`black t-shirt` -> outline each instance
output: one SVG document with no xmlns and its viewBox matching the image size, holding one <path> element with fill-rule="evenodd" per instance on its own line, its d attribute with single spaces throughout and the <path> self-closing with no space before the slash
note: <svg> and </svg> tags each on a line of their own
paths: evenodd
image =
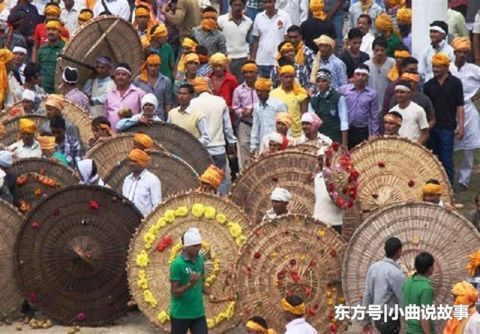
<svg viewBox="0 0 480 334">
<path fill-rule="evenodd" d="M 435 110 L 436 122 L 436 127 L 450 130 L 455 129 L 457 125 L 456 118 L 456 107 L 464 105 L 463 85 L 459 79 L 449 73 L 449 75 L 444 81 L 443 86 L 439 84 L 436 78 L 433 78 L 424 84 L 424 94 L 428 96 L 431 100 Z"/>
<path fill-rule="evenodd" d="M 335 40 L 337 36 L 336 37 L 336 32 L 335 27 L 331 21 L 322 21 L 316 18 L 311 17 L 302 23 L 300 27 L 303 38 L 305 45 L 314 51 L 314 53 L 318 53 L 318 46 L 312 41 L 322 35 L 327 35 Z"/>
<path fill-rule="evenodd" d="M 354 57 L 347 51 L 346 51 L 341 54 L 340 58 L 345 64 L 347 68 L 347 74 L 348 78 L 352 78 L 355 68 L 360 64 L 361 64 L 370 59 L 369 55 L 367 53 L 360 51 L 360 53 L 358 57 Z"/>
</svg>

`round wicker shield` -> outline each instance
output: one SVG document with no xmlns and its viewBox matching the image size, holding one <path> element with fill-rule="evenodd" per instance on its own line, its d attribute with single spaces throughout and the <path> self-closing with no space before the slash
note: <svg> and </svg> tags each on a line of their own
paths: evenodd
<svg viewBox="0 0 480 334">
<path fill-rule="evenodd" d="M 468 255 L 480 248 L 480 234 L 473 225 L 460 215 L 454 212 L 448 212 L 443 208 L 437 205 L 424 203 L 419 204 L 397 205 L 388 207 L 373 214 L 358 228 L 350 239 L 344 259 L 342 271 L 342 283 L 348 305 L 358 305 L 362 299 L 367 271 L 370 265 L 384 257 L 384 242 L 390 237 L 395 236 L 403 242 L 402 255 L 400 262 L 405 273 L 411 274 L 414 270 L 414 259 L 417 254 L 423 251 L 431 252 L 435 259 L 434 270 L 432 278 L 434 288 L 435 304 L 452 304 L 451 289 L 453 285 L 467 277 L 466 264 L 468 260 Z"/>
<path fill-rule="evenodd" d="M 364 142 L 351 151 L 351 155 L 355 168 L 360 172 L 358 194 L 362 211 L 370 212 L 392 204 L 415 200 L 419 200 L 421 193 L 421 188 L 428 179 L 437 179 L 443 187 L 443 194 L 442 199 L 446 202 L 453 202 L 453 193 L 444 168 L 435 156 L 423 146 L 406 139 L 394 137 L 384 137 Z"/>
<path fill-rule="evenodd" d="M 161 182 L 163 199 L 176 193 L 184 192 L 190 190 L 196 189 L 199 185 L 198 175 L 193 168 L 181 159 L 167 152 L 155 151 L 148 152 L 150 159 L 150 163 L 147 169 L 158 177 Z M 122 187 L 125 177 L 129 175 L 131 171 L 128 165 L 128 159 L 123 160 L 106 175 L 104 182 L 117 192 L 122 193 Z"/>
<path fill-rule="evenodd" d="M 149 126 L 145 125 L 139 125 L 129 128 L 126 132 L 142 132 L 149 135 L 153 139 L 157 141 L 161 145 L 169 152 L 179 157 L 188 163 L 200 176 L 213 162 L 205 147 L 192 135 L 184 129 L 173 124 L 161 122 L 157 122 Z"/>
<path fill-rule="evenodd" d="M 27 116 L 23 116 L 17 117 L 4 121 L 5 131 L 5 135 L 2 140 L 1 143 L 6 146 L 10 145 L 14 143 L 19 140 L 19 134 L 20 136 L 19 127 L 19 120 L 22 118 L 28 118 L 36 122 L 37 128 L 39 128 L 48 121 L 47 116 L 35 115 L 31 115 Z"/>
<path fill-rule="evenodd" d="M 0 200 L 0 273 L 0 286 L 3 286 L 0 290 L 0 297 L 2 302 L 0 304 L 0 321 L 3 320 L 20 309 L 22 302 L 22 295 L 17 282 L 14 272 L 14 244 L 18 233 L 20 229 L 23 217 L 17 209 L 5 201 Z"/>
<path fill-rule="evenodd" d="M 319 148 L 318 146 L 306 143 L 302 143 L 304 144 L 300 144 L 292 146 L 287 147 L 286 151 L 296 151 L 308 153 L 312 154 L 317 155 Z"/>
<path fill-rule="evenodd" d="M 85 156 L 86 159 L 93 159 L 96 163 L 98 173 L 104 179 L 122 160 L 126 159 L 129 153 L 133 148 L 133 138 L 134 134 L 130 133 L 125 133 L 123 134 L 117 134 L 107 139 L 103 142 L 97 144 L 88 150 Z M 158 142 L 154 142 L 154 150 L 164 150 Z"/>
<path fill-rule="evenodd" d="M 25 219 L 15 247 L 16 255 L 17 274 L 23 293 L 33 306 L 48 317 L 64 325 L 80 324 L 88 326 L 97 326 L 110 323 L 127 311 L 127 304 L 130 298 L 125 267 L 128 249 L 128 243 L 142 217 L 139 211 L 131 203 L 108 188 L 93 186 L 83 186 L 77 185 L 60 190 L 40 203 Z"/>
<path fill-rule="evenodd" d="M 225 333 L 237 323 L 235 295 L 237 291 L 232 278 L 232 272 L 239 246 L 245 241 L 246 236 L 251 229 L 250 222 L 244 212 L 233 203 L 224 198 L 215 195 L 196 192 L 176 196 L 164 202 L 146 218 L 131 241 L 128 262 L 128 274 L 130 290 L 140 309 L 152 323 L 159 327 L 165 332 L 170 332 L 169 313 L 170 292 L 169 265 L 182 249 L 181 238 L 188 227 L 198 227 L 202 236 L 202 252 L 205 257 L 205 282 L 211 286 L 212 292 L 216 299 L 205 298 L 204 302 L 206 310 L 207 321 L 210 328 L 209 333 Z"/>
<path fill-rule="evenodd" d="M 312 215 L 315 201 L 314 186 L 313 181 L 317 163 L 317 156 L 306 153 L 293 151 L 284 152 L 286 151 L 265 156 L 254 162 L 242 171 L 232 187 L 230 197 L 238 205 L 243 208 L 252 220 L 257 223 L 260 223 L 266 211 L 271 208 L 270 194 L 276 186 L 282 187 L 288 190 L 292 194 L 292 198 L 289 204 L 288 209 L 290 213 L 294 213 Z"/>
<path fill-rule="evenodd" d="M 310 217 L 301 215 L 285 215 L 271 221 L 265 222 L 255 228 L 249 235 L 238 256 L 235 269 L 239 295 L 239 311 L 244 322 L 254 315 L 261 315 L 266 318 L 268 324 L 278 332 L 283 332 L 285 327 L 280 301 L 288 294 L 295 294 L 300 296 L 305 300 L 307 320 L 321 333 L 331 333 L 332 323 L 335 304 L 343 303 L 343 297 L 340 284 L 341 276 L 341 264 L 346 246 L 346 242 L 330 227 Z"/>
<path fill-rule="evenodd" d="M 68 186 L 77 184 L 81 181 L 74 170 L 61 164 L 52 161 L 46 158 L 30 158 L 18 160 L 14 163 L 10 171 L 17 177 L 16 183 L 15 196 L 19 208 L 22 213 L 26 213 L 37 203 L 42 199 L 50 195 L 59 189 Z"/>
<path fill-rule="evenodd" d="M 57 91 L 62 91 L 62 71 L 67 66 L 71 66 L 76 67 L 79 71 L 79 85 L 82 86 L 87 79 L 91 77 L 94 72 L 96 63 L 96 57 L 101 56 L 107 56 L 111 58 L 115 67 L 119 63 L 128 63 L 131 67 L 133 76 L 137 74 L 144 59 L 144 56 L 139 36 L 130 23 L 118 17 L 108 16 L 102 16 L 96 18 L 79 28 L 73 38 L 66 44 L 61 53 L 56 64 L 55 79 Z"/>
</svg>

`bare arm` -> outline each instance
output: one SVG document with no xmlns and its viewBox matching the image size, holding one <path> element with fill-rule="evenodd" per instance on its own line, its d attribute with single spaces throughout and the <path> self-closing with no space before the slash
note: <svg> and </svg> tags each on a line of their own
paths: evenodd
<svg viewBox="0 0 480 334">
<path fill-rule="evenodd" d="M 463 139 L 464 133 L 464 107 L 462 106 L 457 106 L 457 129 L 455 130 L 455 134 L 458 140 L 459 140 Z"/>
<path fill-rule="evenodd" d="M 308 97 L 303 101 L 301 103 L 300 108 L 301 114 L 303 114 L 307 112 L 308 112 L 309 97 L 308 99 Z"/>
<path fill-rule="evenodd" d="M 418 140 L 418 143 L 422 145 L 426 145 L 426 143 L 429 137 L 429 132 L 430 128 L 425 128 L 427 129 L 422 129 L 421 132 L 420 136 Z"/>
<path fill-rule="evenodd" d="M 346 148 L 348 148 L 348 130 L 346 131 L 341 131 L 342 143 L 342 145 Z"/>
<path fill-rule="evenodd" d="M 430 325 L 429 320 L 422 319 L 421 321 L 420 319 L 420 324 L 422 329 L 424 333 L 425 334 L 431 334 Z"/>
<path fill-rule="evenodd" d="M 480 33 L 478 34 L 473 34 L 474 47 L 474 51 L 475 63 L 478 65 L 480 65 Z"/>
<path fill-rule="evenodd" d="M 176 281 L 172 281 L 171 284 L 171 291 L 174 296 L 178 298 L 182 296 L 185 292 L 191 288 L 190 282 L 186 285 L 180 285 L 180 282 Z"/>
<path fill-rule="evenodd" d="M 253 40 L 251 52 L 251 59 L 255 61 L 258 49 L 259 40 L 259 36 L 255 36 Z"/>
</svg>

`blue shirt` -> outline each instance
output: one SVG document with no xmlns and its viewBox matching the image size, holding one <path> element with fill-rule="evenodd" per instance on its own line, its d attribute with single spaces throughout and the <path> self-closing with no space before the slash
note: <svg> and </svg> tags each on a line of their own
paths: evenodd
<svg viewBox="0 0 480 334">
<path fill-rule="evenodd" d="M 250 148 L 251 151 L 256 151 L 259 147 L 261 140 L 266 136 L 274 132 L 275 132 L 276 117 L 276 113 L 281 112 L 287 112 L 288 108 L 285 103 L 271 97 L 264 104 L 260 101 L 256 102 L 253 107 L 253 120 L 251 133 Z"/>
<path fill-rule="evenodd" d="M 173 106 L 172 85 L 170 79 L 162 74 L 159 74 L 157 81 L 153 87 L 147 82 L 142 81 L 138 75 L 133 81 L 133 84 L 147 93 L 153 93 L 157 99 L 158 104 L 157 108 L 154 114 L 162 120 L 166 120 L 165 106 Z"/>
<path fill-rule="evenodd" d="M 347 75 L 347 69 L 345 63 L 333 54 L 326 60 L 324 60 L 320 57 L 319 65 L 319 69 L 327 69 L 331 72 L 332 76 L 331 87 L 335 89 L 343 85 L 347 84 L 348 80 Z"/>
</svg>

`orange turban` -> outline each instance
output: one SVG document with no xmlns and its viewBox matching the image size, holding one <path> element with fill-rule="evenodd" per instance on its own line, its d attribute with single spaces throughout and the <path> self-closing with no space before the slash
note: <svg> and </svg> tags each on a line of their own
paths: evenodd
<svg viewBox="0 0 480 334">
<path fill-rule="evenodd" d="M 166 26 L 164 25 L 166 24 L 158 24 L 152 34 L 150 35 L 150 39 L 154 38 L 167 37 L 168 35 L 168 31 Z"/>
<path fill-rule="evenodd" d="M 62 23 L 60 21 L 56 20 L 51 20 L 46 23 L 46 28 L 49 29 L 55 29 L 60 32 L 62 31 L 63 27 Z"/>
<path fill-rule="evenodd" d="M 335 49 L 335 44 L 336 46 L 335 40 L 326 35 L 321 35 L 321 36 L 314 40 L 314 42 L 317 46 L 322 45 L 327 45 L 331 47 L 333 49 Z"/>
<path fill-rule="evenodd" d="M 209 82 L 209 81 L 208 77 L 196 77 L 193 82 L 193 85 L 196 93 L 198 94 L 202 92 L 209 91 L 210 91 Z"/>
<path fill-rule="evenodd" d="M 33 134 L 37 131 L 37 127 L 35 122 L 30 119 L 26 118 L 21 118 L 19 121 L 19 128 L 21 133 Z"/>
<path fill-rule="evenodd" d="M 135 162 L 142 167 L 146 167 L 149 164 L 150 158 L 148 154 L 142 150 L 138 149 L 134 149 L 129 153 L 128 157 L 130 160 Z"/>
<path fill-rule="evenodd" d="M 200 63 L 200 61 L 198 55 L 195 53 L 190 53 L 184 56 L 184 62 L 185 64 L 189 62 L 194 62 L 198 64 Z"/>
<path fill-rule="evenodd" d="M 8 83 L 7 64 L 14 58 L 13 54 L 10 50 L 6 48 L 2 48 L 1 50 L 0 48 L 0 108 L 6 97 L 6 93 L 9 87 Z"/>
<path fill-rule="evenodd" d="M 393 31 L 393 23 L 390 16 L 386 13 L 384 12 L 377 16 L 375 23 L 376 29 L 382 32 L 388 31 L 389 32 Z"/>
<path fill-rule="evenodd" d="M 199 180 L 204 183 L 211 185 L 213 188 L 218 189 L 218 188 L 221 184 L 224 178 L 224 174 L 223 170 L 212 164 L 204 171 L 204 173 L 200 176 Z"/>
<path fill-rule="evenodd" d="M 324 11 L 325 3 L 324 5 L 324 0 L 311 0 L 310 3 L 309 7 L 313 17 L 323 21 L 325 20 L 327 16 L 325 12 Z"/>
<path fill-rule="evenodd" d="M 140 80 L 144 81 L 142 82 L 147 82 L 148 79 L 147 68 L 148 65 L 160 65 L 161 63 L 161 59 L 159 55 L 157 54 L 150 54 L 144 62 L 141 67 L 140 76 Z"/>
<path fill-rule="evenodd" d="M 404 79 L 408 81 L 412 81 L 418 83 L 420 80 L 420 76 L 418 74 L 408 73 L 403 73 L 400 78 L 401 79 L 403 80 Z"/>
<path fill-rule="evenodd" d="M 51 94 L 47 96 L 45 103 L 46 106 L 49 106 L 57 109 L 61 111 L 63 110 L 64 104 L 64 100 L 62 96 L 57 94 Z"/>
<path fill-rule="evenodd" d="M 476 274 L 477 268 L 480 267 L 480 250 L 479 250 L 469 255 L 469 262 L 467 266 L 469 276 L 473 278 Z"/>
<path fill-rule="evenodd" d="M 300 316 L 305 314 L 305 304 L 303 303 L 299 305 L 295 306 L 291 305 L 284 297 L 281 301 L 281 306 L 284 311 L 291 313 L 295 315 Z"/>
<path fill-rule="evenodd" d="M 406 50 L 398 50 L 394 51 L 394 58 L 401 58 L 403 59 L 411 56 L 410 52 Z"/>
<path fill-rule="evenodd" d="M 284 52 L 291 51 L 295 51 L 295 49 L 293 45 L 294 44 L 292 44 L 288 42 L 283 44 L 280 50 L 280 53 L 283 54 Z"/>
<path fill-rule="evenodd" d="M 279 122 L 284 124 L 289 128 L 290 128 L 293 122 L 293 120 L 290 115 L 286 112 L 280 112 L 276 114 L 276 122 Z"/>
<path fill-rule="evenodd" d="M 83 9 L 78 16 L 78 20 L 84 22 L 90 21 L 93 17 L 93 13 L 92 11 L 87 9 Z"/>
<path fill-rule="evenodd" d="M 197 43 L 193 40 L 187 37 L 185 37 L 182 42 L 182 46 L 183 48 L 187 48 L 193 50 L 197 45 Z"/>
<path fill-rule="evenodd" d="M 411 24 L 412 20 L 412 11 L 410 8 L 406 8 L 406 7 L 398 10 L 396 16 L 398 24 L 402 25 L 407 25 Z"/>
<path fill-rule="evenodd" d="M 256 64 L 254 63 L 247 63 L 243 65 L 241 69 L 243 73 L 244 72 L 248 71 L 251 72 L 258 72 L 258 68 Z"/>
<path fill-rule="evenodd" d="M 474 306 L 478 298 L 478 292 L 474 286 L 470 283 L 466 281 L 462 281 L 454 285 L 451 292 L 455 298 L 454 305 L 466 305 L 468 308 L 468 315 L 475 311 L 473 306 Z M 453 317 L 448 320 L 443 332 L 445 334 L 451 334 L 464 333 L 464 329 L 468 319 L 468 317 L 465 319 L 460 319 Z"/>
<path fill-rule="evenodd" d="M 259 77 L 261 78 L 257 78 L 255 82 L 255 88 L 256 90 L 265 91 L 270 91 L 272 88 L 272 81 L 270 80 L 271 79 Z"/>
<path fill-rule="evenodd" d="M 49 4 L 45 6 L 44 11 L 44 15 L 47 16 L 53 16 L 60 17 L 61 11 L 60 7 L 56 5 L 52 4 Z"/>
<path fill-rule="evenodd" d="M 432 57 L 432 65 L 437 66 L 444 66 L 449 67 L 450 63 L 450 60 L 447 54 L 441 52 L 436 54 Z"/>
<path fill-rule="evenodd" d="M 226 56 L 223 53 L 217 52 L 210 57 L 210 64 L 213 66 L 219 66 L 219 65 L 223 66 L 227 66 L 228 60 Z"/>
<path fill-rule="evenodd" d="M 134 13 L 135 13 L 135 17 L 150 17 L 150 12 L 148 8 L 142 6 L 140 7 L 136 7 Z"/>
<path fill-rule="evenodd" d="M 422 194 L 425 195 L 441 195 L 442 193 L 442 186 L 437 184 L 431 183 L 426 183 L 426 184 L 422 186 Z"/>
<path fill-rule="evenodd" d="M 140 145 L 146 149 L 151 149 L 154 145 L 154 143 L 151 137 L 146 134 L 142 133 L 135 133 L 133 139 L 134 142 Z"/>
<path fill-rule="evenodd" d="M 285 66 L 281 66 L 279 72 L 280 75 L 287 74 L 295 75 L 295 67 L 291 65 L 283 65 Z"/>
<path fill-rule="evenodd" d="M 452 45 L 455 51 L 459 50 L 463 50 L 470 51 L 471 49 L 471 43 L 469 38 L 465 37 L 457 37 L 453 39 Z"/>
<path fill-rule="evenodd" d="M 38 135 L 37 140 L 39 143 L 42 150 L 48 150 L 55 149 L 56 147 L 56 140 L 55 136 L 39 136 Z"/>
</svg>

